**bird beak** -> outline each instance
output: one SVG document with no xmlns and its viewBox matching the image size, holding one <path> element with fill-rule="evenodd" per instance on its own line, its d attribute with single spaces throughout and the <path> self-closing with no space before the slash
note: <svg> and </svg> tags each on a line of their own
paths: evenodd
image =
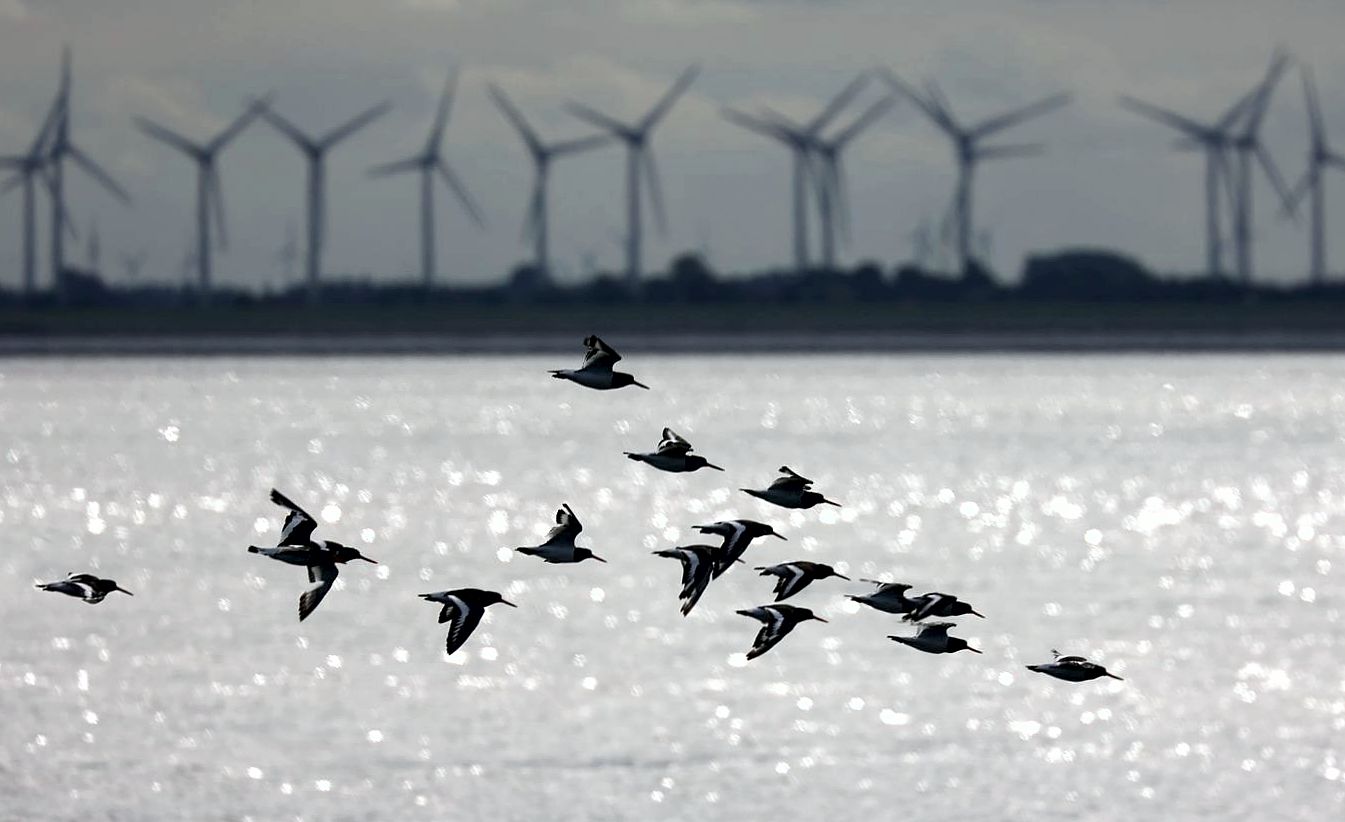
<svg viewBox="0 0 1345 822">
<path fill-rule="evenodd" d="M 772 531 L 769 535 L 784 541 L 788 541 L 786 537 L 778 533 Z"/>
<path fill-rule="evenodd" d="M 830 621 L 826 619 L 821 617 L 815 616 L 814 615 L 813 619 L 824 623 L 828 623 Z"/>
<path fill-rule="evenodd" d="M 716 470 L 721 471 L 726 470 L 714 464 L 706 463 L 706 467 Z"/>
<path fill-rule="evenodd" d="M 1115 675 L 1107 672 L 1106 676 L 1115 679 L 1119 681 L 1125 681 L 1124 678 Z"/>
<path fill-rule="evenodd" d="M 967 650 L 969 650 L 973 652 L 978 654 L 982 654 L 983 652 L 981 650 L 968 646 Z"/>
<path fill-rule="evenodd" d="M 372 559 L 366 556 L 361 555 L 356 558 L 368 562 L 372 564 L 379 564 L 378 561 Z"/>
<path fill-rule="evenodd" d="M 135 596 L 130 592 L 117 586 L 114 590 L 119 591 L 129 596 Z"/>
<path fill-rule="evenodd" d="M 837 507 L 842 507 L 841 504 L 827 499 L 823 498 L 822 503 L 830 505 Z"/>
<path fill-rule="evenodd" d="M 595 555 L 592 555 L 591 558 L 598 561 L 606 564 L 607 560 Z"/>
<path fill-rule="evenodd" d="M 985 618 L 984 615 L 974 610 L 969 611 L 971 614 L 980 618 Z"/>
<path fill-rule="evenodd" d="M 648 386 L 644 384 L 637 381 L 633 381 L 632 384 L 635 386 L 642 388 L 646 390 L 650 390 Z"/>
<path fill-rule="evenodd" d="M 851 581 L 850 578 L 844 575 L 837 573 L 833 575 L 837 577 L 837 578 L 848 581 Z"/>
<path fill-rule="evenodd" d="M 518 606 L 513 603 L 506 600 L 500 599 L 500 603 L 508 606 L 517 608 Z"/>
</svg>

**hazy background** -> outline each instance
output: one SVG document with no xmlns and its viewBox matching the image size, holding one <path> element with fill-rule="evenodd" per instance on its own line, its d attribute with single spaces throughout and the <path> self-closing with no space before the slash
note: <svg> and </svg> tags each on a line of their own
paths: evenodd
<svg viewBox="0 0 1345 822">
<path fill-rule="evenodd" d="M 328 271 L 406 278 L 418 265 L 415 177 L 366 179 L 369 165 L 406 156 L 421 145 L 447 67 L 464 69 L 445 154 L 483 205 L 489 229 L 478 232 L 440 191 L 440 269 L 446 282 L 495 281 L 527 254 L 518 236 L 532 169 L 515 135 L 484 94 L 486 80 L 498 81 L 546 136 L 578 136 L 589 130 L 561 110 L 566 99 L 582 100 L 620 116 L 638 117 L 687 63 L 703 62 L 704 73 L 654 137 L 670 214 L 667 240 L 649 234 L 648 265 L 658 268 L 676 251 L 700 248 L 719 271 L 758 268 L 789 261 L 788 153 L 722 120 L 719 107 L 773 105 L 798 116 L 810 115 L 857 72 L 883 63 L 912 78 L 937 77 L 961 118 L 971 121 L 1061 89 L 1075 92 L 1075 105 L 1009 134 L 1010 142 L 1047 141 L 1051 150 L 1043 158 L 988 163 L 978 180 L 976 222 L 994 233 L 990 261 L 999 272 L 1015 278 L 1025 251 L 1071 245 L 1103 245 L 1128 250 L 1159 270 L 1193 271 L 1203 265 L 1202 157 L 1173 150 L 1174 133 L 1117 107 L 1116 95 L 1126 92 L 1210 120 L 1259 80 L 1274 46 L 1281 43 L 1316 69 L 1330 131 L 1345 145 L 1345 119 L 1337 102 L 1345 77 L 1338 39 L 1345 26 L 1345 5 L 1328 1 L 1188 0 L 1180 4 L 977 0 L 952 4 L 866 0 L 751 2 L 744 0 L 404 0 L 378 4 L 349 0 L 264 2 L 183 0 L 0 0 L 0 154 L 24 150 L 56 89 L 60 44 L 74 46 L 74 138 L 120 178 L 137 200 L 124 212 L 85 178 L 71 174 L 73 215 L 83 230 L 96 217 L 108 276 L 121 280 L 120 253 L 148 250 L 144 279 L 177 281 L 190 234 L 195 171 L 184 157 L 136 132 L 130 116 L 140 113 L 202 139 L 236 114 L 245 96 L 274 89 L 277 109 L 306 129 L 323 131 L 385 97 L 396 105 L 392 113 L 331 155 Z M 941 217 L 951 193 L 953 166 L 945 139 L 903 102 L 849 154 L 855 241 L 842 258 L 906 259 L 919 221 Z M 293 146 L 259 125 L 224 153 L 221 166 L 232 246 L 216 263 L 219 285 L 281 285 L 287 224 L 301 237 L 303 164 Z M 559 163 L 553 180 L 555 276 L 567 283 L 620 262 L 622 160 L 616 147 Z M 1277 218 L 1271 192 L 1258 177 L 1257 259 L 1261 279 L 1299 280 L 1306 269 L 1306 231 Z M 1265 139 L 1291 183 L 1301 175 L 1307 142 L 1299 76 L 1284 79 L 1266 118 Z M 0 200 L 0 280 L 18 283 L 18 204 L 16 193 Z M 1345 184 L 1327 173 L 1332 207 Z M 84 238 L 69 251 L 72 264 L 85 262 Z M 1345 241 L 1334 237 L 1328 255 L 1342 260 Z"/>
</svg>

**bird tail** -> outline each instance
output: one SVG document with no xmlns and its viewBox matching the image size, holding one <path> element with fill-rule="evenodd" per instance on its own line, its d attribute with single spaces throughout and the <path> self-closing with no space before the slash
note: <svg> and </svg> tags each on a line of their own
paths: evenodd
<svg viewBox="0 0 1345 822">
<path fill-rule="evenodd" d="M 538 556 L 540 553 L 537 548 L 531 547 L 517 547 L 516 551 L 525 555 Z"/>
<path fill-rule="evenodd" d="M 263 548 L 253 545 L 248 547 L 247 552 L 255 554 L 259 554 L 263 552 Z"/>
<path fill-rule="evenodd" d="M 626 457 L 634 461 L 640 461 L 640 456 L 632 452 L 622 452 Z"/>
<path fill-rule="evenodd" d="M 549 372 L 553 378 L 558 379 L 566 379 L 565 372 L 564 370 L 550 370 Z"/>
</svg>

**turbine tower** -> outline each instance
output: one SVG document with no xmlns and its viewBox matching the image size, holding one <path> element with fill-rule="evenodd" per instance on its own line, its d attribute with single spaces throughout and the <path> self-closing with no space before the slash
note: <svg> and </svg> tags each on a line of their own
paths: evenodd
<svg viewBox="0 0 1345 822">
<path fill-rule="evenodd" d="M 421 254 L 423 287 L 430 288 L 435 276 L 434 190 L 434 177 L 437 172 L 452 191 L 473 221 L 480 227 L 484 224 L 480 211 L 460 180 L 443 158 L 441 148 L 442 139 L 448 120 L 456 83 L 456 72 L 451 72 L 446 82 L 426 144 L 421 152 L 408 158 L 380 165 L 370 170 L 372 176 L 384 176 L 411 171 L 420 172 L 421 214 Z"/>
<path fill-rule="evenodd" d="M 187 155 L 197 165 L 196 208 L 197 227 L 195 259 L 201 293 L 208 296 L 212 290 L 211 227 L 212 215 L 218 235 L 218 243 L 221 250 L 228 244 L 222 191 L 216 162 L 221 151 L 254 120 L 268 103 L 264 99 L 253 102 L 231 123 L 210 140 L 201 144 L 192 142 L 181 135 L 142 117 L 136 117 L 136 124 L 146 135 Z"/>
<path fill-rule="evenodd" d="M 1236 176 L 1236 191 L 1233 225 L 1237 275 L 1244 286 L 1250 285 L 1253 268 L 1252 246 L 1253 198 L 1253 163 L 1257 162 L 1289 211 L 1289 193 L 1282 176 L 1259 137 L 1259 130 L 1275 86 L 1288 63 L 1288 55 L 1278 51 L 1273 57 L 1264 79 L 1245 99 L 1241 127 L 1234 133 L 1233 146 L 1237 161 Z"/>
<path fill-rule="evenodd" d="M 49 115 L 25 154 L 0 157 L 0 168 L 12 169 L 15 175 L 0 188 L 0 193 L 6 193 L 14 187 L 21 186 L 23 191 L 22 210 L 22 262 L 23 298 L 30 301 L 36 293 L 36 191 L 37 179 L 44 170 L 47 162 L 47 144 L 55 118 Z"/>
<path fill-rule="evenodd" d="M 541 279 L 546 282 L 550 281 L 548 201 L 549 174 L 552 161 L 560 157 L 586 151 L 608 143 L 611 137 L 599 135 L 545 144 L 503 91 L 492 83 L 488 90 L 497 106 L 514 127 L 529 153 L 534 165 L 533 189 L 523 228 L 524 239 L 532 241 L 535 247 L 535 267 Z"/>
<path fill-rule="evenodd" d="M 1289 198 L 1289 208 L 1294 211 L 1304 195 L 1310 196 L 1311 215 L 1310 220 L 1311 279 L 1315 285 L 1323 285 L 1326 274 L 1325 215 L 1325 194 L 1323 172 L 1330 167 L 1345 169 L 1345 155 L 1334 151 L 1330 146 L 1311 68 L 1304 64 L 1301 68 L 1303 86 L 1308 114 L 1309 136 L 1310 141 L 1307 168 L 1304 176 L 1295 187 Z"/>
<path fill-rule="evenodd" d="M 981 142 L 993 135 L 1059 108 L 1069 102 L 1070 95 L 1061 93 L 986 119 L 972 126 L 963 126 L 957 120 L 942 93 L 933 83 L 926 83 L 926 93 L 922 96 L 893 73 L 889 69 L 884 75 L 894 89 L 915 104 L 951 141 L 958 166 L 958 175 L 953 204 L 955 239 L 958 261 L 963 277 L 969 272 L 973 257 L 972 247 L 974 232 L 972 211 L 974 174 L 979 161 L 1037 155 L 1043 150 L 1040 145 L 1008 145 L 984 146 Z"/>
<path fill-rule="evenodd" d="M 1226 155 L 1234 143 L 1233 127 L 1242 115 L 1249 98 L 1245 97 L 1212 124 L 1202 123 L 1169 110 L 1126 96 L 1121 96 L 1121 105 L 1135 113 L 1181 132 L 1186 139 L 1178 143 L 1179 149 L 1197 145 L 1205 154 L 1206 262 L 1207 273 L 1213 277 L 1223 277 L 1219 189 L 1222 181 L 1235 210 L 1237 206 Z"/>
<path fill-rule="evenodd" d="M 322 249 L 325 231 L 326 203 L 325 169 L 327 153 L 337 144 L 346 139 L 387 112 L 391 104 L 384 102 L 359 114 L 321 136 L 311 136 L 277 113 L 269 106 L 262 107 L 259 115 L 292 141 L 307 161 L 307 200 L 306 205 L 307 237 L 306 272 L 309 300 L 317 299 L 322 273 Z"/>
<path fill-rule="evenodd" d="M 841 239 L 848 241 L 850 234 L 850 212 L 848 202 L 846 177 L 842 157 L 843 150 L 865 130 L 888 112 L 895 103 L 895 99 L 890 95 L 877 101 L 846 127 L 829 138 L 818 135 L 814 140 L 814 150 L 819 161 L 819 203 L 822 213 L 822 246 L 823 264 L 829 271 L 836 268 L 836 237 L 838 229 Z"/>
<path fill-rule="evenodd" d="M 67 157 L 102 187 L 124 203 L 130 203 L 130 197 L 116 181 L 70 139 L 71 56 L 69 46 L 63 48 L 60 86 L 48 118 L 51 126 L 47 148 L 46 179 L 51 199 L 52 213 L 50 228 L 51 238 L 51 263 L 53 279 L 59 298 L 63 300 L 67 295 L 64 259 L 64 231 L 73 231 L 64 191 L 64 162 Z"/>
<path fill-rule="evenodd" d="M 685 70 L 656 104 L 639 120 L 633 123 L 619 121 L 590 107 L 574 102 L 568 104 L 567 109 L 575 116 L 609 133 L 626 144 L 627 150 L 626 179 L 627 221 L 626 252 L 626 284 L 633 294 L 638 288 L 641 277 L 642 231 L 641 204 L 641 179 L 647 180 L 651 205 L 659 232 L 666 231 L 666 219 L 664 213 L 659 175 L 649 142 L 652 130 L 666 115 L 676 101 L 696 77 L 700 67 L 693 65 Z"/>
<path fill-rule="evenodd" d="M 796 270 L 803 273 L 809 266 L 807 218 L 807 188 L 809 176 L 815 172 L 810 163 L 810 152 L 819 148 L 821 132 L 861 89 L 868 79 L 867 75 L 861 73 L 825 105 L 821 112 L 805 124 L 797 123 L 773 111 L 767 110 L 763 119 L 732 110 L 725 110 L 725 117 L 735 124 L 784 143 L 793 153 L 794 262 Z M 822 229 L 824 264 L 829 268 L 834 267 L 834 241 L 832 235 L 832 191 L 823 176 L 816 183 Z"/>
</svg>

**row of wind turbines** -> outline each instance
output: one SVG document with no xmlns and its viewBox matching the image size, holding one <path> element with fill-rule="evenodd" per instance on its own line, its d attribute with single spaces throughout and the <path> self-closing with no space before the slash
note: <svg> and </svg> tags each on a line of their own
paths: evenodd
<svg viewBox="0 0 1345 822">
<path fill-rule="evenodd" d="M 800 122 L 765 107 L 756 113 L 724 108 L 726 121 L 780 144 L 792 155 L 792 238 L 794 267 L 801 271 L 810 268 L 810 195 L 818 217 L 821 266 L 835 268 L 838 244 L 847 237 L 850 224 L 842 152 L 902 99 L 911 103 L 949 140 L 957 167 L 956 183 L 942 233 L 954 248 L 956 266 L 965 273 L 974 261 L 973 181 L 981 161 L 1041 155 L 1042 144 L 987 144 L 991 137 L 1065 106 L 1072 98 L 1065 92 L 968 124 L 959 119 L 939 86 L 930 80 L 917 88 L 886 68 L 861 74 L 832 97 L 813 118 Z M 1332 166 L 1345 167 L 1345 157 L 1330 148 L 1310 68 L 1301 67 L 1310 128 L 1308 167 L 1301 181 L 1290 191 L 1258 134 L 1274 90 L 1291 59 L 1278 50 L 1260 81 L 1211 124 L 1123 95 L 1123 107 L 1181 132 L 1180 148 L 1205 152 L 1206 266 L 1210 275 L 1225 277 L 1222 217 L 1226 200 L 1232 229 L 1236 275 L 1246 285 L 1252 277 L 1253 177 L 1259 166 L 1291 215 L 1304 195 L 1311 198 L 1312 279 L 1319 284 L 1326 276 L 1323 171 Z M 597 130 L 593 135 L 557 141 L 544 140 L 500 86 L 488 84 L 488 95 L 519 136 L 534 166 L 532 190 L 524 222 L 524 239 L 533 245 L 533 266 L 541 277 L 549 275 L 549 173 L 555 160 L 616 143 L 625 148 L 625 275 L 628 286 L 637 288 L 642 273 L 643 207 L 647 199 L 657 229 L 666 227 L 660 176 L 651 145 L 653 132 L 694 81 L 700 69 L 688 67 L 641 118 L 626 122 L 579 102 L 566 103 L 566 111 Z M 208 140 L 195 141 L 143 117 L 134 120 L 144 134 L 188 157 L 196 165 L 195 268 L 200 291 L 212 290 L 212 250 L 228 242 L 218 161 L 221 152 L 255 120 L 264 120 L 293 143 L 306 161 L 306 282 L 313 295 L 322 281 L 326 218 L 325 164 L 331 150 L 388 112 L 388 102 L 373 106 L 321 135 L 305 131 L 276 111 L 270 95 L 249 101 L 244 111 Z M 39 183 L 46 188 L 51 207 L 50 262 L 57 294 L 65 290 L 64 238 L 75 233 L 63 187 L 66 159 L 123 204 L 131 202 L 127 191 L 71 139 L 71 63 L 69 48 L 63 51 L 58 92 L 26 153 L 0 157 L 0 167 L 14 174 L 0 189 L 23 188 L 23 285 L 26 296 L 36 292 L 36 199 Z M 436 278 L 435 201 L 436 177 L 443 182 L 476 226 L 485 226 L 480 207 L 444 156 L 442 145 L 456 90 L 456 73 L 449 73 L 423 149 L 408 157 L 374 167 L 371 176 L 418 173 L 422 280 L 428 288 Z M 836 122 L 875 77 L 887 90 L 840 126 Z"/>
</svg>

